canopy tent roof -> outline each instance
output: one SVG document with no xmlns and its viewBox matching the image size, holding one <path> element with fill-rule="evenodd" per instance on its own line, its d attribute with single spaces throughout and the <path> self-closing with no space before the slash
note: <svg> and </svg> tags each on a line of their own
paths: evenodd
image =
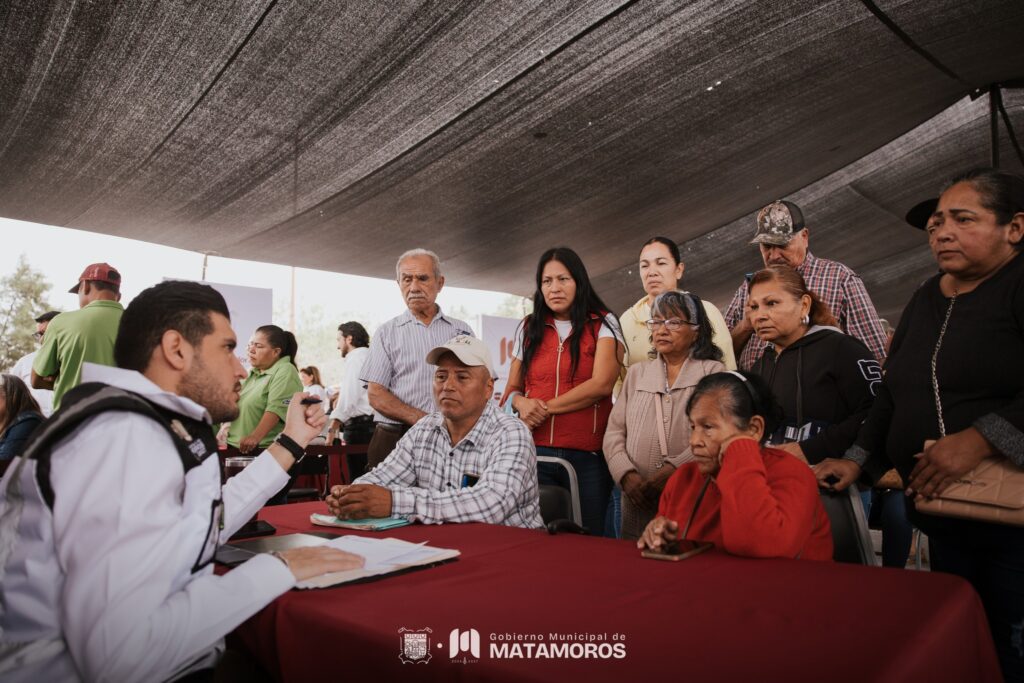
<svg viewBox="0 0 1024 683">
<path fill-rule="evenodd" d="M 547 246 L 565 244 L 579 251 L 605 300 L 619 310 L 642 295 L 634 264 L 641 242 L 658 233 L 677 239 L 685 251 L 687 286 L 721 305 L 760 259 L 749 241 L 756 209 L 775 198 L 790 197 L 804 208 L 815 254 L 845 261 L 861 273 L 883 316 L 896 314 L 917 282 L 934 270 L 920 233 L 902 224 L 902 214 L 952 173 L 988 161 L 988 103 L 965 98 L 974 89 L 1024 76 L 1024 4 L 1014 0 L 888 0 L 875 3 L 894 25 L 941 64 L 929 62 L 860 2 L 592 0 L 489 0 L 445 3 L 240 0 L 202 3 L 143 0 L 128 2 L 8 0 L 0 10 L 0 216 L 83 229 L 233 257 L 390 278 L 396 256 L 407 247 L 424 246 L 441 254 L 449 284 L 530 294 L 537 257 Z M 1024 135 L 1024 91 L 1004 93 L 1010 117 Z M 1022 170 L 1003 134 L 1005 167 Z"/>
</svg>

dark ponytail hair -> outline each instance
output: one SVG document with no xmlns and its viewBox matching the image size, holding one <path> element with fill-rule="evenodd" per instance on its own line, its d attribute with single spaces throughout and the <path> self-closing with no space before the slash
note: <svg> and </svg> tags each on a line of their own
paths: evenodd
<svg viewBox="0 0 1024 683">
<path fill-rule="evenodd" d="M 761 441 L 762 445 L 778 427 L 784 418 L 784 412 L 762 376 L 746 371 L 728 371 L 716 373 L 706 376 L 700 380 L 686 405 L 686 413 L 689 417 L 693 407 L 699 399 L 708 394 L 717 394 L 720 409 L 723 415 L 732 419 L 738 429 L 746 429 L 754 415 L 759 415 L 765 420 L 765 427 Z"/>
<path fill-rule="evenodd" d="M 297 368 L 296 361 L 297 350 L 298 350 L 296 338 L 290 331 L 287 331 L 275 325 L 265 325 L 257 328 L 256 332 L 264 334 L 267 338 L 269 345 L 273 348 L 277 348 L 281 350 L 281 357 L 288 356 L 292 364 Z"/>
<path fill-rule="evenodd" d="M 811 298 L 811 307 L 808 315 L 811 325 L 831 326 L 838 327 L 838 324 L 827 305 L 814 293 L 810 291 L 800 273 L 791 267 L 775 265 L 756 272 L 750 280 L 749 288 L 750 292 L 756 284 L 765 283 L 774 281 L 779 283 L 785 291 L 798 299 L 805 295 Z"/>
<path fill-rule="evenodd" d="M 519 327 L 523 330 L 522 371 L 524 377 L 528 374 L 529 366 L 541 344 L 547 319 L 552 313 L 544 298 L 541 285 L 545 266 L 552 261 L 557 261 L 565 267 L 575 282 L 576 290 L 570 309 L 572 331 L 568 340 L 571 360 L 570 377 L 574 377 L 578 365 L 582 335 L 587 332 L 597 337 L 600 325 L 608 326 L 604 318 L 610 311 L 592 287 L 586 269 L 579 256 L 569 247 L 555 247 L 544 252 L 540 258 L 536 271 L 535 283 L 536 287 L 533 297 L 533 313 L 526 317 Z M 588 324 L 591 315 L 598 315 L 601 321 L 596 329 Z M 616 341 L 626 346 L 622 333 L 610 328 Z"/>
<path fill-rule="evenodd" d="M 651 238 L 642 245 L 641 252 L 642 254 L 643 249 L 652 244 L 659 243 L 665 246 L 669 251 L 676 265 L 681 264 L 681 254 L 678 245 L 674 240 L 661 236 L 656 236 Z"/>
</svg>

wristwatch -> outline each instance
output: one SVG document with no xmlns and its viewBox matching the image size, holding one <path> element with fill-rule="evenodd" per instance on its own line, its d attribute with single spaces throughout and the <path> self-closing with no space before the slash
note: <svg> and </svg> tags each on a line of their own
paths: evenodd
<svg viewBox="0 0 1024 683">
<path fill-rule="evenodd" d="M 305 456 L 305 449 L 292 439 L 282 432 L 277 437 L 275 441 L 276 442 L 292 454 L 295 459 L 293 466 L 298 465 Z"/>
</svg>

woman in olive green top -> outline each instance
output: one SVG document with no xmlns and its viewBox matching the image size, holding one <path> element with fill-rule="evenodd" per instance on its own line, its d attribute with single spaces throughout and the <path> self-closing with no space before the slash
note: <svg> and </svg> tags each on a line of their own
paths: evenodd
<svg viewBox="0 0 1024 683">
<path fill-rule="evenodd" d="M 254 455 L 270 445 L 283 428 L 287 407 L 285 403 L 295 392 L 304 390 L 294 359 L 297 351 L 297 343 L 293 334 L 274 325 L 265 325 L 256 330 L 248 346 L 248 354 L 252 368 L 249 375 L 242 383 L 239 404 L 239 417 L 232 422 L 227 435 L 227 444 L 242 453 Z"/>
</svg>

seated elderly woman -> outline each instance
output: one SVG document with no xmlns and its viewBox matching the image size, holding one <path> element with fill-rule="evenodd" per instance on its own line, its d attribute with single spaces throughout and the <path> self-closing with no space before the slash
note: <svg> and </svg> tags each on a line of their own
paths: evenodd
<svg viewBox="0 0 1024 683">
<path fill-rule="evenodd" d="M 1024 680 L 1024 650 L 1020 641 L 1024 612 L 1024 527 L 979 519 L 939 516 L 929 503 L 987 458 L 1024 468 L 1024 186 L 1023 177 L 992 169 L 977 169 L 954 178 L 943 192 L 925 229 L 939 272 L 921 285 L 906 305 L 893 339 L 884 377 L 875 402 L 853 446 L 841 459 L 824 461 L 815 468 L 823 486 L 838 477 L 835 488 L 843 488 L 860 476 L 862 467 L 880 472 L 893 465 L 907 485 L 909 521 L 928 535 L 931 570 L 958 574 L 974 585 L 984 605 L 1006 680 Z"/>
<path fill-rule="evenodd" d="M 695 461 L 679 467 L 662 493 L 658 516 L 648 524 L 637 546 L 661 552 L 680 539 L 711 542 L 735 555 L 763 558 L 782 557 L 830 561 L 833 549 L 829 520 L 820 499 L 814 475 L 808 467 L 789 453 L 763 446 L 765 435 L 774 429 L 781 416 L 781 410 L 761 378 L 751 373 L 727 372 L 706 376 L 696 387 L 686 408 L 691 424 L 690 446 Z"/>
<path fill-rule="evenodd" d="M 29 436 L 44 419 L 40 407 L 23 381 L 15 375 L 3 374 L 0 378 L 0 460 L 8 460 L 20 454 Z"/>
<path fill-rule="evenodd" d="M 689 444 L 690 428 L 685 406 L 697 383 L 705 376 L 725 370 L 721 352 L 713 343 L 713 329 L 699 298 L 688 292 L 671 290 L 659 294 L 653 302 L 650 320 L 645 321 L 656 356 L 652 359 L 631 365 L 620 393 L 611 413 L 603 444 L 604 453 L 612 476 L 624 492 L 622 511 L 622 538 L 637 539 L 657 511 L 659 498 L 666 482 L 679 465 L 692 460 Z"/>
</svg>

